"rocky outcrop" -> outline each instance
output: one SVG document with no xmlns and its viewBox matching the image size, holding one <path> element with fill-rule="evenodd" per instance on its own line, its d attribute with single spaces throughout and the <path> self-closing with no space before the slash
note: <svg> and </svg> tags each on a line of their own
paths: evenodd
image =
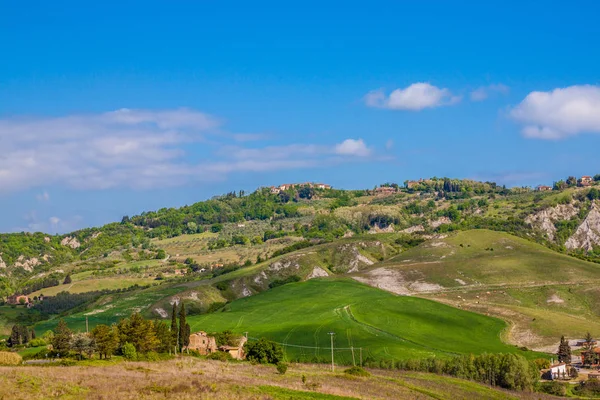
<svg viewBox="0 0 600 400">
<path fill-rule="evenodd" d="M 586 218 L 573 235 L 569 238 L 565 244 L 566 248 L 571 250 L 576 249 L 583 249 L 587 251 L 593 250 L 594 246 L 600 246 L 600 204 L 595 203 Z"/>
<path fill-rule="evenodd" d="M 7 268 L 7 266 L 5 262 L 3 260 L 1 256 L 0 257 L 0 268 L 5 269 Z"/>
<path fill-rule="evenodd" d="M 429 225 L 433 228 L 435 229 L 444 224 L 450 224 L 451 222 L 450 218 L 446 217 L 440 217 L 440 218 L 436 220 L 430 221 Z"/>
<path fill-rule="evenodd" d="M 64 238 L 63 238 L 61 242 L 61 245 L 75 249 L 79 248 L 81 245 L 81 243 L 74 237 L 69 236 Z"/>
<path fill-rule="evenodd" d="M 38 258 L 32 257 L 34 258 L 26 259 L 22 254 L 13 265 L 13 267 L 20 268 L 22 268 L 28 272 L 33 272 L 34 268 L 39 265 L 41 263 Z"/>
<path fill-rule="evenodd" d="M 311 273 L 307 278 L 307 280 L 320 277 L 326 277 L 329 275 L 328 274 L 325 270 L 320 267 L 314 267 L 313 271 Z"/>
<path fill-rule="evenodd" d="M 415 225 L 417 226 L 412 226 L 408 228 L 402 230 L 399 232 L 406 233 L 412 233 L 421 232 L 425 230 L 425 228 L 421 225 Z"/>
<path fill-rule="evenodd" d="M 572 204 L 559 204 L 559 205 L 545 209 L 537 213 L 530 215 L 525 218 L 525 222 L 529 224 L 533 227 L 540 230 L 545 233 L 549 240 L 554 240 L 556 231 L 555 222 L 565 220 L 569 220 L 579 212 L 579 209 Z"/>
</svg>

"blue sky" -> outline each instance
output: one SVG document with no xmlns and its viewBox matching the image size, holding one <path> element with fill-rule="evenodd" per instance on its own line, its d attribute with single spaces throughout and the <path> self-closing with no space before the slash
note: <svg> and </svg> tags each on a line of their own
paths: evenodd
<svg viewBox="0 0 600 400">
<path fill-rule="evenodd" d="M 0 231 L 40 230 L 52 233 L 105 223 L 146 210 L 188 204 L 231 190 L 244 190 L 291 181 L 323 181 L 341 188 L 368 188 L 380 183 L 433 176 L 488 179 L 511 186 L 546 184 L 565 176 L 600 173 L 600 68 L 598 2 L 496 1 L 295 2 L 133 2 L 0 2 L 0 207 Z"/>
</svg>

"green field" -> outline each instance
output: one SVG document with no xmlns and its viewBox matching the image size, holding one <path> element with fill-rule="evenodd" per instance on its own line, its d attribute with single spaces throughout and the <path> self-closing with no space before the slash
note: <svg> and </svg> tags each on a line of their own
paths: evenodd
<svg viewBox="0 0 600 400">
<path fill-rule="evenodd" d="M 152 278 L 138 278 L 124 277 L 120 278 L 112 277 L 108 278 L 86 279 L 73 282 L 69 284 L 63 284 L 56 286 L 42 289 L 29 295 L 32 297 L 42 294 L 45 296 L 54 296 L 58 293 L 62 292 L 79 293 L 101 290 L 111 290 L 128 288 L 134 285 L 147 285 L 157 282 Z"/>
<path fill-rule="evenodd" d="M 250 297 L 237 300 L 226 306 L 223 312 L 190 317 L 189 321 L 193 331 L 220 331 L 229 329 L 238 333 L 248 332 L 249 336 L 256 338 L 264 337 L 285 344 L 287 358 L 309 361 L 315 358 L 325 360 L 330 358 L 330 339 L 328 332 L 335 332 L 335 348 L 363 348 L 363 356 L 378 359 L 400 359 L 491 352 L 521 352 L 514 347 L 501 342 L 500 334 L 507 327 L 503 321 L 451 307 L 435 302 L 414 297 L 398 296 L 346 279 L 317 279 L 301 283 L 287 285 Z M 352 363 L 352 352 L 348 350 L 336 350 L 338 360 L 343 363 Z M 355 357 L 360 357 L 357 349 Z"/>
</svg>

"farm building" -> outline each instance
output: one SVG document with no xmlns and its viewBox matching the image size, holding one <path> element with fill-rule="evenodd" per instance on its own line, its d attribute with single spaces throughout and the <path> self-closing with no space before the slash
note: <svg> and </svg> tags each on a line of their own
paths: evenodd
<svg viewBox="0 0 600 400">
<path fill-rule="evenodd" d="M 596 380 L 600 379 L 600 372 L 590 372 L 588 375 L 588 379 L 594 379 Z"/>
<path fill-rule="evenodd" d="M 190 350 L 194 350 L 198 351 L 202 355 L 207 355 L 213 353 L 217 351 L 217 347 L 215 338 L 211 336 L 208 336 L 206 332 L 200 331 L 190 335 L 190 342 L 187 348 Z"/>
<path fill-rule="evenodd" d="M 223 346 L 219 347 L 219 350 L 224 352 L 229 353 L 232 358 L 235 359 L 241 360 L 245 358 L 244 345 L 247 341 L 246 337 L 242 337 L 239 342 L 237 346 Z"/>
<path fill-rule="evenodd" d="M 28 296 L 24 295 L 12 295 L 14 296 L 9 296 L 7 299 L 7 303 L 16 305 L 21 304 L 27 304 L 31 303 L 31 301 Z"/>
<path fill-rule="evenodd" d="M 375 194 L 378 195 L 388 195 L 392 194 L 397 193 L 397 189 L 393 187 L 386 186 L 384 187 L 379 187 L 375 189 Z"/>
<path fill-rule="evenodd" d="M 542 192 L 547 191 L 551 191 L 553 187 L 544 185 L 539 185 L 538 187 L 537 185 L 536 191 Z"/>
<path fill-rule="evenodd" d="M 567 364 L 563 363 L 553 365 L 548 369 L 543 371 L 542 378 L 550 380 L 565 379 L 569 377 Z"/>
<path fill-rule="evenodd" d="M 582 176 L 580 180 L 581 186 L 591 186 L 593 182 L 593 178 L 590 176 Z"/>
</svg>

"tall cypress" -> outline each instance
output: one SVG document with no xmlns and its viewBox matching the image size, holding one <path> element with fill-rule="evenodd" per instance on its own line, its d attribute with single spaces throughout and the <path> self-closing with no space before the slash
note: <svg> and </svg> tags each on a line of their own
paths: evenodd
<svg viewBox="0 0 600 400">
<path fill-rule="evenodd" d="M 560 342 L 557 355 L 558 357 L 558 361 L 562 363 L 570 363 L 571 361 L 571 349 L 567 341 L 564 336 L 562 336 Z"/>
<path fill-rule="evenodd" d="M 171 329 L 172 345 L 178 348 L 179 346 L 178 335 L 179 333 L 177 321 L 177 303 L 173 303 L 172 317 L 171 326 L 170 331 Z"/>
<path fill-rule="evenodd" d="M 187 330 L 186 313 L 184 304 L 182 301 L 181 308 L 179 314 L 179 343 L 180 349 L 184 349 L 182 348 L 186 346 L 186 343 L 189 344 L 189 333 L 186 338 Z"/>
</svg>

